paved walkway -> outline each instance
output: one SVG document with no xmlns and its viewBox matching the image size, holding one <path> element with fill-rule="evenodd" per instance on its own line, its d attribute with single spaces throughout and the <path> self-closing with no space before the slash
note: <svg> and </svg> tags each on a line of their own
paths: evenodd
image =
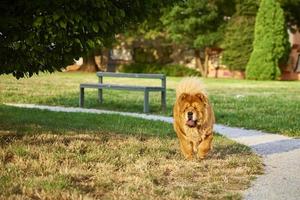
<svg viewBox="0 0 300 200">
<path fill-rule="evenodd" d="M 250 147 L 258 154 L 262 156 L 264 162 L 266 171 L 264 175 L 258 177 L 250 188 L 244 192 L 245 199 L 254 200 L 300 200 L 300 139 L 295 139 L 280 135 L 265 133 L 253 130 L 247 130 L 239 128 L 233 128 L 217 124 L 214 128 L 215 131 L 231 139 Z M 151 120 L 158 120 L 170 123 L 174 120 L 170 117 L 166 117 L 154 115 L 150 115 L 135 113 L 121 112 L 91 109 L 54 106 L 47 106 L 28 104 L 6 104 L 12 106 L 43 109 L 52 111 L 63 112 L 80 112 L 101 114 L 105 113 L 136 117 Z"/>
</svg>

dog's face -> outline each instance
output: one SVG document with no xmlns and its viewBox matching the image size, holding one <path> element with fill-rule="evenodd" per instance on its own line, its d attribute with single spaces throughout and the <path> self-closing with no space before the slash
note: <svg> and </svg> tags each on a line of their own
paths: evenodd
<svg viewBox="0 0 300 200">
<path fill-rule="evenodd" d="M 206 107 L 208 103 L 208 99 L 207 98 L 204 94 L 200 93 L 194 94 L 192 95 L 184 93 L 182 94 L 181 94 L 178 100 L 179 100 L 180 115 L 181 121 L 185 123 L 184 125 L 188 127 L 189 128 L 194 128 L 204 123 L 206 117 Z"/>
</svg>

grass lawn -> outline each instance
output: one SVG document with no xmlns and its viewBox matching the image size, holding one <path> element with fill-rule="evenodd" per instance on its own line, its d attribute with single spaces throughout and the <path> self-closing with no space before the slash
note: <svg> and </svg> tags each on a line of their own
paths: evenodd
<svg viewBox="0 0 300 200">
<path fill-rule="evenodd" d="M 83 198 L 104 199 L 242 199 L 241 191 L 247 188 L 254 177 L 262 172 L 262 166 L 260 158 L 252 153 L 249 148 L 218 135 L 214 139 L 214 148 L 206 160 L 199 161 L 185 161 L 180 153 L 178 142 L 171 124 L 106 114 L 101 115 L 81 113 L 59 113 L 32 109 L 16 108 L 8 106 L 0 105 L 0 199 L 79 199 Z M 37 100 L 41 92 L 32 90 L 33 99 Z M 26 86 L 24 90 L 27 95 L 30 87 Z M 45 96 L 41 97 L 41 101 L 46 100 Z M 47 87 L 44 82 L 40 87 Z M 69 85 L 74 84 L 71 78 Z M 16 90 L 21 92 L 21 88 Z"/>
<path fill-rule="evenodd" d="M 300 82 L 270 81 L 256 81 L 236 80 L 214 79 L 203 79 L 214 107 L 217 123 L 233 126 L 243 127 L 251 129 L 257 129 L 270 132 L 283 134 L 295 137 L 300 137 Z M 57 73 L 53 74 L 42 74 L 29 79 L 25 79 L 17 80 L 11 76 L 2 75 L 0 79 L 0 104 L 5 102 L 47 104 L 48 105 L 78 106 L 79 87 L 79 83 L 88 82 L 97 82 L 97 78 L 95 74 L 83 73 Z M 142 112 L 143 106 L 143 94 L 139 92 L 135 92 L 108 90 L 104 90 L 104 102 L 101 106 L 97 102 L 97 94 L 96 90 L 87 90 L 86 97 L 86 107 L 135 112 Z M 180 78 L 168 77 L 167 82 L 167 97 L 168 111 L 166 115 L 171 115 L 172 106 L 175 99 L 175 94 L 174 89 Z M 113 83 L 159 85 L 159 81 L 124 79 L 106 78 L 104 82 L 107 80 Z M 159 94 L 152 93 L 150 96 L 150 108 L 152 113 L 161 114 L 159 102 Z"/>
</svg>

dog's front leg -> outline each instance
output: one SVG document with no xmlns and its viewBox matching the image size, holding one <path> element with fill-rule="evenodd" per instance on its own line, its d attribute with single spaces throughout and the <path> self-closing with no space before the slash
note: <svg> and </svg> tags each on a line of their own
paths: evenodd
<svg viewBox="0 0 300 200">
<path fill-rule="evenodd" d="M 191 142 L 184 139 L 181 139 L 180 142 L 180 147 L 182 152 L 186 159 L 191 160 L 193 157 L 193 148 Z"/>
<path fill-rule="evenodd" d="M 206 136 L 201 142 L 198 147 L 198 149 L 197 154 L 200 159 L 206 158 L 205 157 L 209 151 L 211 149 L 212 145 L 213 134 L 209 134 L 211 135 Z"/>
</svg>

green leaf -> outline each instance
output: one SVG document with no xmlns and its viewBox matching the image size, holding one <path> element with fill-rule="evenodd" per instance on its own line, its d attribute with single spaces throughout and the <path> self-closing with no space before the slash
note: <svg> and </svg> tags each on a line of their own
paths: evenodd
<svg viewBox="0 0 300 200">
<path fill-rule="evenodd" d="M 83 47 L 83 46 L 81 42 L 77 37 L 74 41 L 79 44 L 82 49 Z"/>
<path fill-rule="evenodd" d="M 97 23 L 93 23 L 92 28 L 94 31 L 94 32 L 98 33 L 99 29 L 99 27 Z"/>
<path fill-rule="evenodd" d="M 108 16 L 107 19 L 108 24 L 111 25 L 113 24 L 113 17 L 112 16 Z"/>
<path fill-rule="evenodd" d="M 14 50 L 18 50 L 20 47 L 20 42 L 16 42 L 14 43 L 13 44 L 13 48 Z"/>
<path fill-rule="evenodd" d="M 103 46 L 103 44 L 100 39 L 97 39 L 96 42 L 97 45 L 102 46 Z"/>
<path fill-rule="evenodd" d="M 88 40 L 87 43 L 90 48 L 94 48 L 95 46 L 94 42 L 92 40 Z"/>
<path fill-rule="evenodd" d="M 58 20 L 60 17 L 59 15 L 55 13 L 53 16 L 54 21 Z"/>
<path fill-rule="evenodd" d="M 79 15 L 75 15 L 74 18 L 76 22 L 81 22 L 79 21 L 83 18 Z"/>
<path fill-rule="evenodd" d="M 122 18 L 125 17 L 125 14 L 124 10 L 120 10 L 119 13 Z"/>
<path fill-rule="evenodd" d="M 41 17 L 37 17 L 34 22 L 33 25 L 33 26 L 37 28 L 40 27 L 43 22 L 43 18 Z"/>
<path fill-rule="evenodd" d="M 101 28 L 104 32 L 105 31 L 107 30 L 107 24 L 104 22 L 100 22 Z"/>
<path fill-rule="evenodd" d="M 59 23 L 60 27 L 66 29 L 67 23 L 64 21 L 60 21 Z"/>
</svg>

